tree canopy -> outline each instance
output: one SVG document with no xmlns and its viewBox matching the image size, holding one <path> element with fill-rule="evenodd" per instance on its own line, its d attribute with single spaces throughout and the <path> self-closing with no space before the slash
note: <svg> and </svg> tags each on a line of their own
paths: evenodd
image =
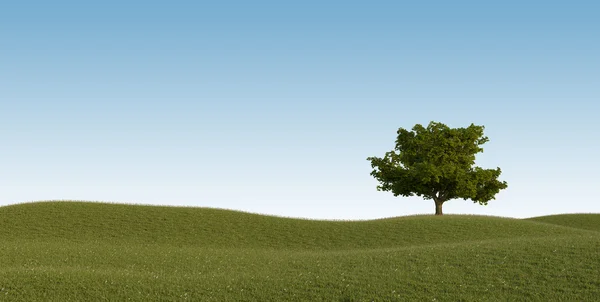
<svg viewBox="0 0 600 302">
<path fill-rule="evenodd" d="M 465 200 L 470 199 L 474 202 L 485 205 L 501 190 L 507 188 L 507 182 L 497 180 L 501 173 L 501 168 L 485 169 L 478 167 L 474 167 L 476 154 L 484 151 L 481 146 L 490 140 L 484 135 L 484 127 L 472 124 L 465 128 L 451 128 L 441 123 L 431 121 L 427 127 L 417 124 L 409 131 L 403 128 L 398 129 L 395 149 L 386 153 L 383 158 L 373 157 L 366 158 L 371 162 L 373 170 L 370 174 L 380 182 L 378 191 L 390 191 L 396 196 L 420 196 L 427 200 L 434 200 L 436 207 L 436 215 L 442 215 L 442 204 L 448 200 L 461 198 Z"/>
</svg>

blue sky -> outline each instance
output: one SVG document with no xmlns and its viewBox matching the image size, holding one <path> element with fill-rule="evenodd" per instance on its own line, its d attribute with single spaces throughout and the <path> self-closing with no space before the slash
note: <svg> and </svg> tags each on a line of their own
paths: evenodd
<svg viewBox="0 0 600 302">
<path fill-rule="evenodd" d="M 377 182 L 369 175 L 371 168 L 367 156 L 380 156 L 393 148 L 396 130 L 435 120 L 456 127 L 483 124 L 490 139 L 476 163 L 485 168 L 501 167 L 509 187 L 486 207 L 458 199 L 445 203 L 444 212 L 522 217 L 575 212 L 600 212 L 599 188 L 600 106 L 600 5 L 595 1 L 504 1 L 496 3 L 477 1 L 300 1 L 288 4 L 283 1 L 102 1 L 94 4 L 80 1 L 13 1 L 0 7 L 0 205 L 41 200 L 67 199 L 225 208 L 276 215 L 323 219 L 366 219 L 434 212 L 433 202 L 376 191 Z"/>
</svg>

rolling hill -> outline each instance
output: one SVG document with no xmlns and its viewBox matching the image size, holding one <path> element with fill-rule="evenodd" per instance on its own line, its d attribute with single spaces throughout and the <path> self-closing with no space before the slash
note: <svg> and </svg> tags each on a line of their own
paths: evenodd
<svg viewBox="0 0 600 302">
<path fill-rule="evenodd" d="M 592 301 L 600 296 L 600 214 L 572 214 L 520 219 L 468 215 L 412 216 L 363 221 L 329 221 L 286 218 L 209 208 L 149 206 L 84 202 L 36 202 L 0 207 L 0 300 L 13 301 L 121 300 L 270 301 L 398 301 L 567 300 Z"/>
</svg>

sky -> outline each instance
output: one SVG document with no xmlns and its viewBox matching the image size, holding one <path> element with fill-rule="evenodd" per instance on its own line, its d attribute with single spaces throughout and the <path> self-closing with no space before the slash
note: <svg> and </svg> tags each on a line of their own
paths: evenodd
<svg viewBox="0 0 600 302">
<path fill-rule="evenodd" d="M 600 162 L 597 156 L 600 145 L 600 1 L 227 1 L 56 1 L 12 1 L 0 4 L 0 206 L 42 200 L 78 200 L 144 204 L 224 208 L 264 214 L 315 219 L 367 219 L 434 213 L 434 202 L 416 197 L 395 197 L 389 192 L 378 192 L 367 157 L 379 156 L 393 149 L 397 129 L 437 121 L 452 127 L 466 127 L 472 123 L 485 126 L 485 135 L 490 138 L 476 162 L 481 168 L 500 168 L 508 187 L 486 206 L 459 199 L 444 203 L 445 214 L 478 214 L 520 218 L 553 214 L 600 212 Z"/>
</svg>

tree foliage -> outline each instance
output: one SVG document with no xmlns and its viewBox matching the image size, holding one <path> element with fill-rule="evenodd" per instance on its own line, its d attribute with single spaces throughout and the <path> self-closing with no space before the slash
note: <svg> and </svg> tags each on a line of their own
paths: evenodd
<svg viewBox="0 0 600 302">
<path fill-rule="evenodd" d="M 397 131 L 397 135 L 395 150 L 385 153 L 384 158 L 372 157 L 367 158 L 374 169 L 370 174 L 381 183 L 376 189 L 383 191 L 390 191 L 396 196 L 419 196 L 425 199 L 433 199 L 436 205 L 436 215 L 442 215 L 442 204 L 448 200 L 461 198 L 485 205 L 501 190 L 507 188 L 507 183 L 497 180 L 501 173 L 500 168 L 492 169 L 485 169 L 478 167 L 474 167 L 476 154 L 484 151 L 482 145 L 490 140 L 483 134 L 484 126 L 471 125 L 465 128 L 451 128 L 441 123 L 432 122 L 426 127 L 418 124 L 413 127 L 411 131 L 401 128 Z"/>
</svg>

